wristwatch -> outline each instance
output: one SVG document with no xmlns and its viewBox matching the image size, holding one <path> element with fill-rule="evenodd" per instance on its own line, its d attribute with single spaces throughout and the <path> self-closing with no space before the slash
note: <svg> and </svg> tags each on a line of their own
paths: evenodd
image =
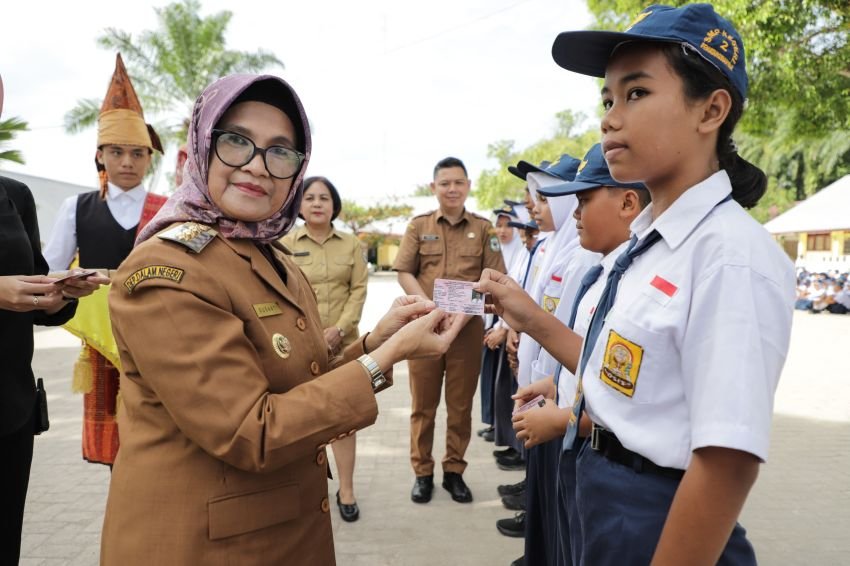
<svg viewBox="0 0 850 566">
<path fill-rule="evenodd" d="M 366 370 L 369 374 L 372 386 L 373 392 L 377 392 L 386 385 L 387 380 L 376 361 L 372 357 L 367 354 L 365 354 L 356 359 Z"/>
</svg>

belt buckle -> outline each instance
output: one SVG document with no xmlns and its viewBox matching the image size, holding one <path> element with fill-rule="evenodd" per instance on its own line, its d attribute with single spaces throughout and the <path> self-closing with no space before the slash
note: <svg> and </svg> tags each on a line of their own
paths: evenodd
<svg viewBox="0 0 850 566">
<path fill-rule="evenodd" d="M 600 435 L 601 428 L 594 423 L 592 424 L 591 439 L 590 446 L 595 451 L 599 451 L 601 448 L 601 433 Z"/>
</svg>

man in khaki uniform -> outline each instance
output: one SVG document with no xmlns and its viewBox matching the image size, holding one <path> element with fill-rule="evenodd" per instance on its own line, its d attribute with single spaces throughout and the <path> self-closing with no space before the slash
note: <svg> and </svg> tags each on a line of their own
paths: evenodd
<svg viewBox="0 0 850 566">
<path fill-rule="evenodd" d="M 478 281 L 484 268 L 491 268 L 504 272 L 505 268 L 498 240 L 490 220 L 467 211 L 465 205 L 471 186 L 465 166 L 459 159 L 448 157 L 436 164 L 431 189 L 439 202 L 439 209 L 413 218 L 406 231 L 393 267 L 398 273 L 398 281 L 406 293 L 423 295 L 432 298 L 434 281 L 439 278 L 469 281 Z M 437 358 L 410 360 L 409 367 L 412 402 L 411 427 L 411 462 L 416 478 L 410 498 L 417 503 L 427 503 L 432 497 L 434 461 L 431 454 L 433 443 L 435 416 L 440 399 L 444 374 L 446 385 L 447 425 L 446 453 L 443 459 L 443 487 L 449 491 L 456 502 L 471 502 L 473 497 L 462 477 L 467 464 L 464 457 L 471 435 L 471 410 L 481 365 L 480 349 L 484 332 L 483 318 L 476 316 L 470 319 L 445 355 Z"/>
</svg>

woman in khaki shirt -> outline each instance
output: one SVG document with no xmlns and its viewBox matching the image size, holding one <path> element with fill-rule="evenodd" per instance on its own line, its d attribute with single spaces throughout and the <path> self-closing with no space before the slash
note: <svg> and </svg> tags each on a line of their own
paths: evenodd
<svg viewBox="0 0 850 566">
<path fill-rule="evenodd" d="M 378 410 L 374 392 L 387 385 L 381 375 L 403 358 L 444 353 L 459 330 L 462 319 L 448 317 L 431 302 L 417 297 L 401 297 L 373 330 L 337 356 L 329 353 L 314 295 L 305 276 L 277 240 L 292 227 L 302 199 L 301 177 L 311 155 L 309 123 L 296 93 L 276 76 L 230 75 L 211 84 L 196 101 L 189 130 L 188 155 L 182 184 L 139 237 L 139 242 L 117 272 L 110 296 L 112 323 L 122 362 L 121 387 L 123 403 L 118 419 L 122 441 L 112 474 L 101 542 L 101 564 L 127 566 L 156 564 L 255 565 L 303 564 L 329 566 L 335 564 L 328 497 L 326 447 L 375 422 Z"/>
<path fill-rule="evenodd" d="M 282 241 L 293 253 L 294 260 L 304 272 L 311 284 L 316 295 L 325 338 L 330 349 L 335 352 L 353 343 L 359 335 L 358 326 L 366 296 L 368 273 L 360 242 L 355 236 L 334 230 L 333 222 L 341 212 L 341 199 L 334 185 L 325 177 L 310 177 L 304 181 L 304 194 L 299 215 L 306 223 L 285 236 Z M 359 511 L 353 488 L 356 445 L 355 434 L 333 444 L 333 450 L 337 466 L 340 487 L 336 497 L 342 519 L 350 523 L 358 519 Z"/>
</svg>

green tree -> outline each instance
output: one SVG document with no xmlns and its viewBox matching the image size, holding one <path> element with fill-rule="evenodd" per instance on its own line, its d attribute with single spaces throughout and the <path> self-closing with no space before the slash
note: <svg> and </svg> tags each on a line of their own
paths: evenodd
<svg viewBox="0 0 850 566">
<path fill-rule="evenodd" d="M 424 184 L 419 184 L 415 187 L 414 191 L 411 196 L 417 197 L 424 196 L 432 196 L 432 192 L 431 190 L 430 183 L 422 183 Z"/>
<path fill-rule="evenodd" d="M 768 192 L 753 212 L 756 219 L 765 220 L 844 175 L 850 173 L 850 33 L 850 11 L 845 0 L 813 0 L 757 2 L 750 0 L 713 0 L 717 12 L 733 22 L 744 40 L 750 84 L 747 109 L 734 137 L 742 155 L 766 171 L 769 179 Z M 588 7 L 596 18 L 595 29 L 623 29 L 649 2 L 642 0 L 588 0 Z M 665 4 L 677 6 L 685 4 L 688 0 L 666 0 Z"/>
<path fill-rule="evenodd" d="M 114 52 L 121 52 L 145 111 L 166 120 L 156 126 L 164 144 L 181 143 L 186 139 L 186 117 L 190 115 L 193 102 L 206 86 L 221 76 L 241 72 L 258 72 L 273 66 L 283 66 L 282 62 L 272 53 L 262 50 L 251 52 L 227 50 L 225 33 L 233 14 L 228 10 L 205 17 L 200 15 L 201 5 L 199 0 L 183 0 L 155 10 L 158 21 L 158 29 L 145 31 L 137 36 L 116 28 L 107 28 L 97 41 L 99 47 Z M 75 133 L 96 124 L 101 102 L 97 99 L 83 99 L 65 115 L 65 128 L 68 133 Z"/>
<path fill-rule="evenodd" d="M 26 163 L 23 156 L 19 150 L 8 149 L 4 151 L 3 147 L 13 140 L 16 134 L 24 131 L 28 131 L 28 123 L 20 118 L 13 117 L 4 120 L 0 120 L 0 161 L 10 161 L 22 164 Z"/>
<path fill-rule="evenodd" d="M 400 204 L 396 202 L 380 203 L 368 206 L 360 205 L 353 201 L 343 200 L 342 204 L 342 208 L 339 218 L 353 233 L 358 234 L 372 223 L 376 221 L 409 216 L 413 210 L 410 205 Z"/>
<path fill-rule="evenodd" d="M 524 182 L 510 173 L 506 168 L 510 165 L 515 165 L 520 159 L 536 164 L 544 160 L 553 161 L 565 153 L 581 158 L 591 146 L 599 140 L 599 134 L 597 130 L 588 126 L 586 116 L 566 110 L 556 114 L 556 126 L 552 138 L 543 139 L 523 150 L 516 150 L 514 140 L 502 140 L 489 144 L 487 153 L 488 157 L 496 160 L 498 164 L 497 168 L 484 170 L 479 177 L 475 186 L 474 193 L 479 207 L 483 209 L 498 207 L 505 198 L 518 199 L 524 187 Z"/>
</svg>

